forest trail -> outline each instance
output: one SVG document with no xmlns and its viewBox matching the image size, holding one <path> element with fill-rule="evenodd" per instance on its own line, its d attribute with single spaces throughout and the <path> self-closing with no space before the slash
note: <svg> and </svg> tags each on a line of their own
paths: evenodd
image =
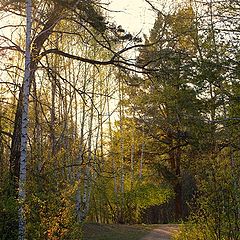
<svg viewBox="0 0 240 240">
<path fill-rule="evenodd" d="M 176 232 L 178 231 L 178 225 L 176 224 L 162 224 L 164 225 L 160 225 L 156 228 L 152 230 L 149 234 L 139 240 L 170 240 L 171 236 Z"/>
</svg>

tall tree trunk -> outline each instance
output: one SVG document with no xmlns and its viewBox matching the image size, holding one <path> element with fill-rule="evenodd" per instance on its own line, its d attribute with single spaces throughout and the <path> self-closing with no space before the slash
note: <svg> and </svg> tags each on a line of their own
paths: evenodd
<svg viewBox="0 0 240 240">
<path fill-rule="evenodd" d="M 21 131 L 23 108 L 23 97 L 24 85 L 20 90 L 15 116 L 14 125 L 13 135 L 11 144 L 10 159 L 10 171 L 12 179 L 14 183 L 15 189 L 18 189 L 19 171 L 20 162 L 21 148 Z M 30 69 L 29 84 L 28 86 L 30 91 L 32 83 L 35 77 L 35 73 L 37 69 L 37 65 L 39 60 L 39 55 L 44 43 L 52 33 L 54 26 L 58 23 L 63 8 L 56 4 L 48 20 L 44 26 L 42 30 L 35 39 L 32 44 L 32 49 L 30 53 L 32 61 L 29 64 Z"/>
<path fill-rule="evenodd" d="M 91 97 L 91 104 L 89 120 L 89 127 L 88 132 L 89 130 L 88 137 L 88 141 L 87 146 L 88 144 L 88 151 L 87 149 L 88 154 L 87 157 L 87 161 L 85 169 L 84 182 L 84 187 L 82 203 L 82 221 L 85 220 L 86 217 L 89 210 L 90 198 L 91 194 L 92 182 L 91 168 L 92 156 L 92 148 L 93 128 L 94 108 L 95 83 L 95 78 L 94 80 L 95 72 L 94 70 L 93 72 L 92 92 Z"/>
<path fill-rule="evenodd" d="M 123 85 L 121 81 L 119 81 L 119 109 L 120 127 L 120 195 L 121 193 L 120 200 L 120 217 L 119 222 L 122 223 L 124 222 L 124 214 L 125 196 L 125 176 L 124 157 L 124 134 L 123 127 L 124 113 L 124 109 L 122 105 L 123 99 Z"/>
<path fill-rule="evenodd" d="M 109 152 L 109 157 L 112 161 L 111 160 L 112 169 L 114 184 L 114 198 L 117 203 L 117 177 L 116 170 L 117 172 L 116 165 L 116 160 L 112 151 Z M 111 103 L 110 102 L 108 98 L 107 104 L 108 120 L 108 128 L 110 144 L 111 144 L 113 140 L 112 125 L 111 117 L 110 106 Z"/>
<path fill-rule="evenodd" d="M 86 96 L 85 91 L 86 93 L 87 77 L 87 65 L 85 62 L 84 67 L 84 74 L 83 79 L 84 77 L 83 84 L 83 91 L 84 93 L 82 97 L 82 105 L 83 103 L 81 120 L 80 129 L 80 138 L 79 149 L 79 153 L 76 159 L 77 170 L 76 175 L 77 188 L 76 193 L 76 214 L 78 222 L 81 222 L 82 220 L 81 205 L 81 186 L 80 186 L 82 171 L 82 166 L 84 159 L 84 134 L 85 130 L 86 112 Z"/>
<path fill-rule="evenodd" d="M 31 61 L 31 29 L 32 23 L 31 10 L 32 6 L 31 0 L 27 0 L 26 3 L 26 40 L 25 63 L 25 70 L 23 86 L 23 108 L 22 115 L 21 120 L 22 118 L 21 135 L 21 150 L 19 168 L 20 168 L 19 179 L 19 191 L 18 195 L 19 205 L 19 240 L 25 240 L 26 223 L 25 216 L 24 206 L 26 197 L 26 175 L 27 153 L 27 141 L 28 137 L 27 136 L 28 114 L 29 103 L 30 83 L 30 79 L 31 71 L 30 67 Z"/>
<path fill-rule="evenodd" d="M 175 195 L 175 200 L 174 213 L 175 221 L 177 221 L 181 219 L 183 215 L 183 202 L 182 191 L 181 174 L 181 170 L 180 166 L 181 162 L 181 149 L 179 148 L 177 148 L 170 152 L 170 161 L 171 169 L 174 173 L 176 178 L 175 179 L 173 185 L 173 187 Z"/>
<path fill-rule="evenodd" d="M 135 158 L 134 160 L 135 156 L 134 157 L 135 153 L 135 140 L 134 131 L 134 127 L 132 127 L 131 136 L 132 134 L 131 139 L 131 160 L 130 158 L 131 162 L 131 189 L 133 189 L 135 177 L 134 174 L 135 176 Z M 133 120 L 135 117 L 135 113 L 133 113 Z"/>
<path fill-rule="evenodd" d="M 177 148 L 175 151 L 175 160 L 176 166 L 175 173 L 177 178 L 176 182 L 177 181 L 174 187 L 175 195 L 175 220 L 177 221 L 181 219 L 182 219 L 183 215 L 183 201 L 182 190 L 181 173 L 180 165 L 181 155 L 180 153 L 181 149 Z"/>
<path fill-rule="evenodd" d="M 20 90 L 18 102 L 17 103 L 17 107 L 15 115 L 14 126 L 13 135 L 11 143 L 10 156 L 10 169 L 11 179 L 15 189 L 18 189 L 19 173 L 19 167 L 21 151 L 21 130 L 22 120 L 22 116 L 23 106 L 22 108 L 23 102 L 23 92 L 22 87 Z"/>
<path fill-rule="evenodd" d="M 141 145 L 141 152 L 140 159 L 139 174 L 139 178 L 141 179 L 142 178 L 143 166 L 144 152 L 145 144 L 144 141 Z"/>
</svg>

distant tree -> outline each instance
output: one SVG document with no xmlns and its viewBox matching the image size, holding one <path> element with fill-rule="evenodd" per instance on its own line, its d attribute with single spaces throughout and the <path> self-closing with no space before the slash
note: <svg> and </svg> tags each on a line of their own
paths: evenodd
<svg viewBox="0 0 240 240">
<path fill-rule="evenodd" d="M 139 38 L 133 36 L 122 29 L 112 24 L 107 23 L 103 13 L 104 4 L 97 0 L 87 1 L 78 0 L 78 1 L 69 3 L 64 1 L 33 1 L 33 14 L 35 18 L 33 18 L 33 37 L 31 45 L 31 66 L 30 90 L 36 78 L 36 74 L 41 63 L 45 61 L 47 56 L 58 55 L 68 59 L 76 60 L 87 63 L 106 66 L 111 64 L 116 65 L 122 68 L 133 69 L 134 63 L 128 61 L 122 56 L 127 50 L 133 48 L 132 44 L 129 46 L 122 47 L 119 51 L 113 48 L 111 43 L 121 42 L 128 41 L 135 43 L 140 42 Z M 57 33 L 65 38 L 77 40 L 79 43 L 82 39 L 82 44 L 91 44 L 93 41 L 104 49 L 108 50 L 109 54 L 106 58 L 102 59 L 87 58 L 72 49 L 71 52 L 65 51 L 64 48 L 60 49 L 52 45 L 52 36 Z M 21 125 L 22 101 L 22 91 L 20 91 L 18 104 L 15 117 L 12 143 L 11 147 L 10 166 L 11 172 L 16 185 L 19 175 L 20 141 L 20 134 L 19 130 Z M 14 16 L 21 21 L 21 17 L 24 17 L 23 9 L 24 5 L 21 1 L 10 2 L 8 1 L 2 1 L 0 7 L 2 13 L 10 12 Z M 9 43 L 9 47 L 4 46 L 0 49 L 9 51 L 11 50 L 23 52 L 22 46 L 17 43 L 15 39 L 7 36 L 2 36 L 5 41 Z M 15 25 L 20 33 L 22 26 Z M 89 39 L 83 40 L 82 35 L 87 35 Z M 12 24 L 8 27 L 11 31 Z"/>
<path fill-rule="evenodd" d="M 156 70 L 152 74 L 148 74 L 145 78 L 142 84 L 140 82 L 137 96 L 134 102 L 137 113 L 139 113 L 138 122 L 144 132 L 151 140 L 152 147 L 150 148 L 156 154 L 155 159 L 155 163 L 159 173 L 164 176 L 172 185 L 175 192 L 175 220 L 180 220 L 183 216 L 183 195 L 182 184 L 183 172 L 190 156 L 191 149 L 198 140 L 197 139 L 200 133 L 200 129 L 204 124 L 201 114 L 201 103 L 199 100 L 197 91 L 198 87 L 195 77 L 195 70 L 196 66 L 195 57 L 197 53 L 197 47 L 195 43 L 197 32 L 195 25 L 195 19 L 194 10 L 190 6 L 180 8 L 168 15 L 164 15 L 159 13 L 154 26 L 150 33 L 150 37 L 146 39 L 146 43 L 150 47 L 143 48 L 140 52 L 138 59 L 138 63 Z"/>
</svg>

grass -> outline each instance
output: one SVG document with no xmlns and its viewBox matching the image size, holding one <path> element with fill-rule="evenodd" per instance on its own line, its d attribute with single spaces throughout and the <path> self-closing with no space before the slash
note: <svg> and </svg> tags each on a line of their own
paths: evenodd
<svg viewBox="0 0 240 240">
<path fill-rule="evenodd" d="M 90 224 L 85 224 L 83 228 L 83 240 L 138 240 L 140 239 L 148 233 L 151 229 L 147 227 L 140 225 L 130 225 L 110 224 L 104 224 L 88 223 Z"/>
</svg>

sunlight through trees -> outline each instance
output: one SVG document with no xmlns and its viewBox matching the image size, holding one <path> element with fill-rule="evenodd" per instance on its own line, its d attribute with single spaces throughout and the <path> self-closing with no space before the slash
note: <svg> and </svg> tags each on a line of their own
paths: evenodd
<svg viewBox="0 0 240 240">
<path fill-rule="evenodd" d="M 0 54 L 1 58 L 0 77 L 0 239 L 6 240 L 43 239 L 83 239 L 82 227 L 89 223 L 109 224 L 172 223 L 183 222 L 181 230 L 173 239 L 224 240 L 236 240 L 240 238 L 239 231 L 239 194 L 239 121 L 239 83 L 239 1 L 182 1 L 177 3 L 150 1 L 143 1 L 156 19 L 149 33 L 135 33 L 115 22 L 108 3 L 100 0 L 84 1 L 47 0 L 17 1 L 2 0 L 0 4 Z"/>
</svg>

